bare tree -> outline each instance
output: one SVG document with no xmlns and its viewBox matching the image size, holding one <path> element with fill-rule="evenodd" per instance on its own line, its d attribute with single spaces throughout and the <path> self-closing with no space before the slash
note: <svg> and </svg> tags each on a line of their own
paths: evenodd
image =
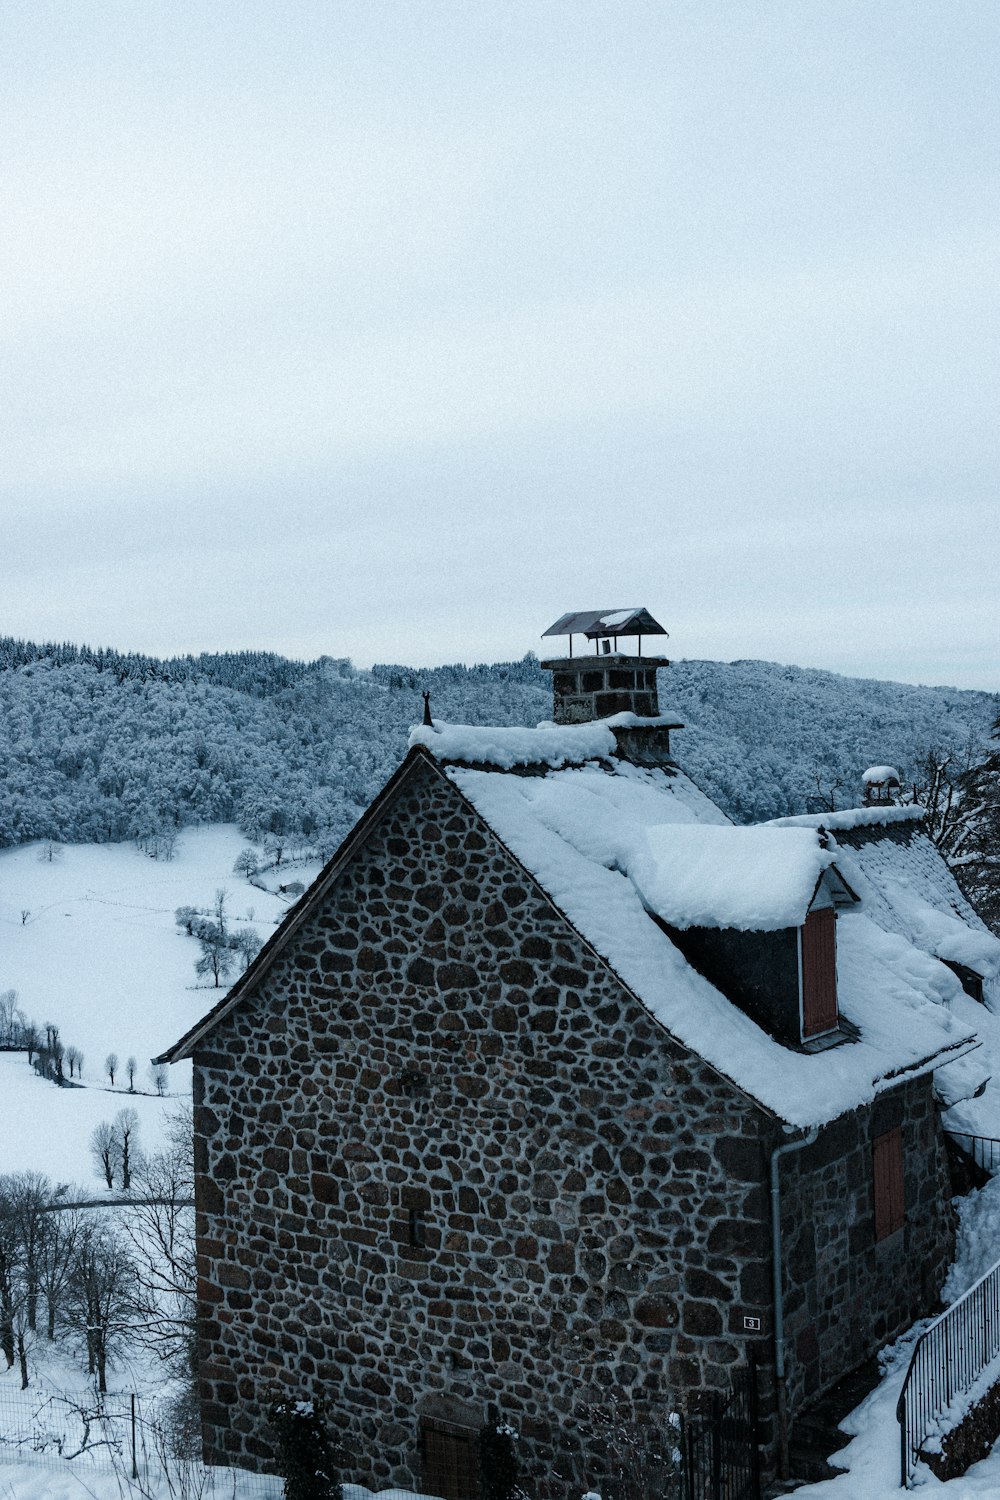
<svg viewBox="0 0 1000 1500">
<path fill-rule="evenodd" d="M 224 888 L 216 888 L 213 906 L 213 914 L 224 944 L 228 939 L 227 920 L 227 913 L 226 909 L 228 898 L 228 891 Z"/>
<path fill-rule="evenodd" d="M 47 1177 L 35 1171 L 23 1171 L 9 1178 L 9 1201 L 20 1251 L 27 1328 L 34 1333 L 37 1323 L 37 1307 L 40 1291 L 43 1248 L 48 1219 L 52 1216 L 46 1212 L 53 1200 L 52 1184 Z"/>
<path fill-rule="evenodd" d="M 39 1029 L 34 1021 L 26 1021 L 23 1031 L 24 1045 L 27 1049 L 29 1066 L 33 1063 L 40 1041 Z"/>
<path fill-rule="evenodd" d="M 26 1023 L 25 1016 L 18 1006 L 18 993 L 14 988 L 0 993 L 0 1046 L 15 1047 L 25 1045 L 24 1034 Z"/>
<path fill-rule="evenodd" d="M 81 1233 L 68 1284 L 67 1308 L 71 1324 L 85 1336 L 89 1373 L 97 1375 L 99 1392 L 107 1392 L 107 1364 L 116 1347 L 131 1328 L 133 1321 L 134 1268 L 125 1247 L 104 1224 L 92 1222 L 85 1225 Z"/>
<path fill-rule="evenodd" d="M 241 958 L 244 968 L 248 967 L 259 952 L 262 946 L 261 940 L 253 928 L 245 928 L 238 933 L 235 943 L 235 948 Z"/>
<path fill-rule="evenodd" d="M 18 1271 L 18 1246 L 13 1202 L 9 1177 L 0 1177 L 0 1350 L 5 1358 L 8 1369 L 15 1363 L 15 1317 L 19 1294 Z"/>
<path fill-rule="evenodd" d="M 64 1300 L 83 1225 L 82 1217 L 77 1210 L 64 1210 L 48 1213 L 42 1245 L 41 1262 L 41 1287 L 46 1306 L 46 1334 L 51 1342 L 54 1338 L 58 1314 Z"/>
<path fill-rule="evenodd" d="M 813 776 L 815 787 L 815 793 L 810 797 L 810 801 L 815 804 L 811 810 L 819 812 L 832 812 L 837 810 L 837 793 L 843 788 L 844 782 L 843 777 L 836 777 L 824 781 L 820 769 L 814 767 Z"/>
<path fill-rule="evenodd" d="M 97 1174 L 104 1177 L 109 1190 L 113 1188 L 115 1178 L 120 1162 L 120 1148 L 118 1136 L 113 1126 L 108 1121 L 99 1123 L 93 1130 L 90 1140 L 90 1147 Z"/>
<path fill-rule="evenodd" d="M 608 1483 L 617 1500 L 648 1500 L 652 1496 L 661 1496 L 671 1491 L 682 1457 L 679 1445 L 681 1425 L 679 1416 L 665 1407 L 646 1404 L 637 1409 L 623 1401 L 600 1398 L 586 1409 L 585 1427 L 591 1440 L 587 1445 L 603 1456 L 604 1484 Z"/>
<path fill-rule="evenodd" d="M 195 1346 L 196 1287 L 193 1199 L 194 1174 L 191 1109 L 178 1110 L 168 1121 L 167 1147 L 142 1161 L 135 1174 L 140 1189 L 135 1208 L 122 1220 L 136 1270 L 137 1338 L 180 1374 L 192 1375 Z"/>
<path fill-rule="evenodd" d="M 166 1092 L 168 1077 L 167 1065 L 161 1064 L 151 1064 L 149 1071 L 150 1080 L 158 1096 L 163 1097 Z"/>
<path fill-rule="evenodd" d="M 134 1083 L 137 1070 L 137 1062 L 135 1056 L 129 1056 L 126 1062 L 126 1073 L 128 1080 L 128 1089 L 129 1093 L 135 1093 L 135 1088 Z"/>
<path fill-rule="evenodd" d="M 113 1123 L 113 1131 L 118 1147 L 121 1171 L 122 1187 L 125 1191 L 130 1191 L 132 1184 L 132 1176 L 138 1155 L 138 1139 L 139 1119 L 135 1109 L 127 1108 L 118 1112 Z"/>
<path fill-rule="evenodd" d="M 196 963 L 196 973 L 203 977 L 212 976 L 215 987 L 219 987 L 222 981 L 231 972 L 233 965 L 233 956 L 215 924 L 210 924 L 211 930 L 207 934 L 198 936 L 202 951 L 202 955 Z"/>
<path fill-rule="evenodd" d="M 108 1054 L 105 1060 L 104 1067 L 105 1072 L 109 1077 L 112 1089 L 114 1087 L 115 1081 L 115 1077 L 119 1064 L 118 1056 L 112 1052 Z"/>
</svg>

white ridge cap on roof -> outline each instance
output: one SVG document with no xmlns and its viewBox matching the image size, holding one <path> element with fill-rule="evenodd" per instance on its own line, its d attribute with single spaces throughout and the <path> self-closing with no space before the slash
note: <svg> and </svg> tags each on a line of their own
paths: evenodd
<svg viewBox="0 0 1000 1500">
<path fill-rule="evenodd" d="M 452 724 L 435 719 L 432 726 L 416 725 L 410 729 L 409 746 L 422 745 L 440 761 L 491 766 L 505 771 L 521 765 L 545 765 L 551 769 L 614 756 L 617 747 L 613 729 L 682 727 L 675 715 L 665 714 L 646 718 L 626 711 L 602 720 L 575 725 L 560 725 L 545 720 L 535 727 L 501 727 Z"/>
<path fill-rule="evenodd" d="M 492 727 L 451 724 L 436 719 L 433 726 L 417 725 L 410 730 L 409 746 L 422 745 L 439 760 L 491 766 L 506 770 L 521 765 L 541 764 L 553 768 L 608 757 L 614 754 L 617 744 L 612 730 L 604 721 L 568 726 L 543 724 L 535 728 L 519 727 Z"/>
<path fill-rule="evenodd" d="M 708 827 L 695 824 L 671 824 L 647 829 L 628 864 L 628 873 L 646 905 L 671 926 L 682 929 L 696 926 L 761 931 L 773 931 L 803 924 L 823 871 L 834 862 L 834 854 L 822 847 L 814 829 L 767 827 Z"/>
<path fill-rule="evenodd" d="M 823 828 L 831 832 L 841 830 L 848 831 L 857 828 L 922 820 L 925 816 L 925 809 L 916 805 L 880 807 L 861 807 L 829 812 L 788 816 L 771 820 L 764 827 L 784 827 Z"/>
</svg>

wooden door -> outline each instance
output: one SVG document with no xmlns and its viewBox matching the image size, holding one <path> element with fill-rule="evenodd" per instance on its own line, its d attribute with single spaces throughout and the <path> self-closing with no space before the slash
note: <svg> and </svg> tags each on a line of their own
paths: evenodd
<svg viewBox="0 0 1000 1500">
<path fill-rule="evenodd" d="M 422 1431 L 423 1460 L 422 1487 L 425 1494 L 440 1497 L 444 1500 L 478 1500 L 479 1488 L 477 1442 L 474 1434 L 467 1431 L 451 1430 L 427 1422 Z"/>
</svg>

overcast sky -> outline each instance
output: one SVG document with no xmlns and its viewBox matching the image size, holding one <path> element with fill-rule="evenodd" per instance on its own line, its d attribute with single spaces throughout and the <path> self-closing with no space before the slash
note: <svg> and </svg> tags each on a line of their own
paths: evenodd
<svg viewBox="0 0 1000 1500">
<path fill-rule="evenodd" d="M 520 657 L 562 611 L 646 604 L 668 628 L 676 656 L 763 657 L 869 676 L 1000 689 L 997 476 L 1000 6 L 993 0 L 647 0 L 122 0 L 5 0 L 0 9 L 0 633 L 166 653 L 248 647 L 416 663 Z"/>
</svg>

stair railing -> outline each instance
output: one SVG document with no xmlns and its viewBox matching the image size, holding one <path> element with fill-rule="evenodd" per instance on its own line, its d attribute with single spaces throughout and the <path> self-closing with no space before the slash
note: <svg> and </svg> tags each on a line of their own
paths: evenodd
<svg viewBox="0 0 1000 1500">
<path fill-rule="evenodd" d="M 956 1399 L 969 1392 L 979 1377 L 1000 1354 L 1000 1262 L 995 1264 L 921 1334 L 915 1345 L 897 1404 L 896 1414 L 900 1427 L 901 1451 L 901 1486 L 909 1489 L 924 1442 L 940 1431 L 940 1423 Z"/>
<path fill-rule="evenodd" d="M 980 1170 L 991 1175 L 1000 1170 L 1000 1140 L 946 1129 L 945 1134 L 962 1151 L 969 1157 Z"/>
</svg>

